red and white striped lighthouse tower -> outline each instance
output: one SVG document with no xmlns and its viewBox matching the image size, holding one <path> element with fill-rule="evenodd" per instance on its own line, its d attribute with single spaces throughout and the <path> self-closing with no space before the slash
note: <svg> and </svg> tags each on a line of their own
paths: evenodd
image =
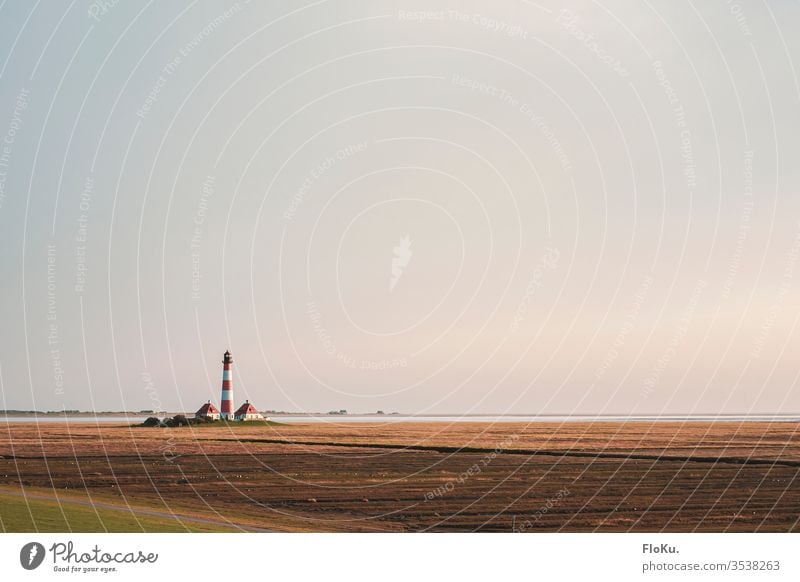
<svg viewBox="0 0 800 582">
<path fill-rule="evenodd" d="M 220 414 L 220 418 L 226 420 L 234 420 L 234 408 L 232 382 L 231 367 L 233 361 L 230 352 L 226 351 L 224 355 L 223 364 L 223 375 Z"/>
</svg>

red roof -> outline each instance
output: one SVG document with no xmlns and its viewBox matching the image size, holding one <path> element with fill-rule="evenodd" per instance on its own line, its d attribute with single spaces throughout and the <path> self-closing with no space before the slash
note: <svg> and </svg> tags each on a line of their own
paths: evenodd
<svg viewBox="0 0 800 582">
<path fill-rule="evenodd" d="M 239 416 L 249 414 L 260 414 L 257 410 L 253 405 L 248 402 L 246 402 L 235 412 L 234 416 Z"/>
<path fill-rule="evenodd" d="M 208 402 L 201 407 L 196 413 L 196 415 L 200 415 L 219 414 L 219 410 L 215 407 L 213 403 Z"/>
</svg>

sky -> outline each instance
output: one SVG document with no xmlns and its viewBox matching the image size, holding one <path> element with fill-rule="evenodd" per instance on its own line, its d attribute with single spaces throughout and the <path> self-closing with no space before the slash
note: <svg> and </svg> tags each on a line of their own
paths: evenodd
<svg viewBox="0 0 800 582">
<path fill-rule="evenodd" d="M 259 3 L 240 2 L 5 2 L 0 9 L 0 378 L 2 409 L 192 411 L 220 395 L 222 353 L 232 351 L 236 405 L 249 398 L 260 410 L 496 414 L 799 414 L 800 218 L 800 84 L 798 76 L 800 5 L 789 1 L 599 2 L 325 0 Z"/>
</svg>

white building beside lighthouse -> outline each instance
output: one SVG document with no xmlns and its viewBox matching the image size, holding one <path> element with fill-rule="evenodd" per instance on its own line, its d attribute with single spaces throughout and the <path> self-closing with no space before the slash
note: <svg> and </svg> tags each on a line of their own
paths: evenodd
<svg viewBox="0 0 800 582">
<path fill-rule="evenodd" d="M 265 420 L 264 416 L 260 414 L 256 408 L 251 404 L 247 400 L 236 412 L 234 416 L 234 420 L 241 421 Z"/>
</svg>

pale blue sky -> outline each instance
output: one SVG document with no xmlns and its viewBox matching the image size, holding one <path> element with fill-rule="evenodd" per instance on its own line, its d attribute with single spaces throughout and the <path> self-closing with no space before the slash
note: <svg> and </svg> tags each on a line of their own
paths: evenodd
<svg viewBox="0 0 800 582">
<path fill-rule="evenodd" d="M 121 2 L 100 10 L 101 3 L 5 2 L 0 13 L 0 291 L 2 408 L 194 409 L 207 399 L 218 402 L 223 351 L 234 352 L 236 400 L 251 399 L 260 409 L 430 412 L 581 413 L 798 412 L 798 263 L 800 252 L 798 29 L 800 8 L 796 2 L 570 2 L 566 6 L 522 1 L 409 2 L 332 0 L 302 3 Z"/>
</svg>

